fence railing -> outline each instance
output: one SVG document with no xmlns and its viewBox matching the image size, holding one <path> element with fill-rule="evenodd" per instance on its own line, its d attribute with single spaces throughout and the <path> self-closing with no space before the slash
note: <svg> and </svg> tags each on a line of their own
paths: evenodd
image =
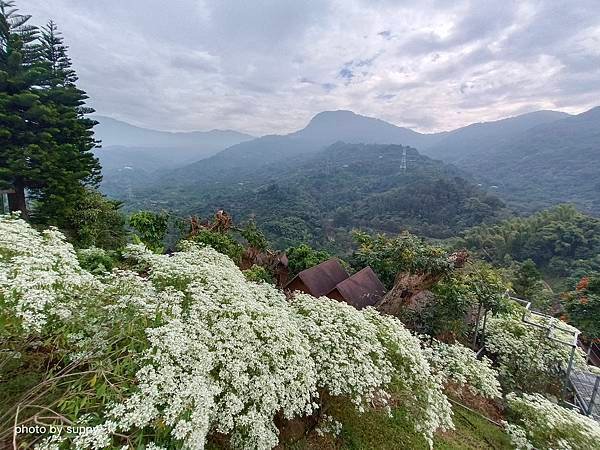
<svg viewBox="0 0 600 450">
<path fill-rule="evenodd" d="M 574 365 L 575 355 L 578 349 L 585 351 L 588 364 L 599 365 L 600 361 L 600 346 L 593 343 L 586 347 L 579 338 L 579 331 L 564 325 L 554 317 L 531 309 L 531 302 L 511 296 L 507 291 L 506 297 L 522 305 L 524 309 L 522 316 L 522 321 L 530 326 L 536 327 L 546 331 L 546 338 L 554 341 L 570 348 L 567 365 L 558 371 L 563 380 L 562 399 L 564 403 L 577 409 L 583 414 L 600 420 L 600 375 Z M 485 327 L 487 320 L 487 310 L 482 316 L 478 312 L 477 323 L 473 340 L 473 347 L 479 358 L 485 351 Z M 483 326 L 479 323 L 482 318 Z M 535 318 L 542 319 L 536 322 Z M 563 335 L 559 335 L 559 330 Z"/>
</svg>

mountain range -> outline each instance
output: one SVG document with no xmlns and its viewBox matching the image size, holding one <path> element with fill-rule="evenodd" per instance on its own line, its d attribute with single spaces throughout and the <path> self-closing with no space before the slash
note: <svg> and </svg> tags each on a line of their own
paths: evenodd
<svg viewBox="0 0 600 450">
<path fill-rule="evenodd" d="M 101 141 L 102 147 L 95 149 L 95 154 L 99 159 L 103 169 L 103 179 L 102 190 L 113 197 L 120 198 L 132 187 L 144 182 L 156 172 L 181 167 L 212 155 L 235 144 L 253 139 L 253 136 L 230 130 L 219 130 L 187 132 L 172 132 L 152 130 L 139 127 L 104 116 L 93 116 L 98 123 L 95 128 L 95 137 Z"/>
<path fill-rule="evenodd" d="M 211 182 L 190 177 L 189 167 L 178 170 L 179 183 L 163 179 L 136 203 L 136 208 L 169 209 L 181 215 L 196 214 L 206 218 L 220 208 L 232 213 L 237 222 L 254 218 L 276 248 L 284 248 L 303 242 L 342 253 L 351 246 L 350 230 L 357 228 L 374 232 L 397 233 L 405 229 L 434 238 L 445 238 L 474 225 L 491 222 L 506 215 L 503 202 L 494 195 L 487 193 L 465 178 L 462 170 L 422 155 L 414 148 L 398 145 L 376 144 L 349 144 L 338 142 L 319 150 L 293 158 L 275 160 L 260 166 L 256 165 L 242 176 L 234 177 L 238 167 L 218 166 L 219 158 L 210 158 L 214 175 Z M 193 164 L 196 168 L 203 161 Z"/>
<path fill-rule="evenodd" d="M 132 183 L 133 177 L 127 177 L 130 189 L 128 195 L 136 206 L 166 207 L 181 211 L 181 204 L 192 207 L 195 199 L 199 206 L 211 193 L 236 186 L 245 189 L 280 179 L 279 174 L 306 173 L 306 162 L 329 146 L 337 142 L 356 144 L 390 144 L 407 146 L 418 149 L 419 153 L 453 164 L 463 171 L 460 176 L 498 194 L 512 206 L 522 211 L 531 211 L 560 202 L 573 202 L 589 212 L 600 213 L 600 184 L 595 178 L 600 171 L 600 107 L 575 116 L 554 111 L 539 111 L 492 122 L 474 124 L 448 132 L 424 134 L 377 119 L 359 115 L 349 111 L 328 111 L 317 114 L 303 129 L 286 135 L 272 135 L 246 140 L 248 135 L 236 135 L 240 141 L 209 157 L 176 167 L 160 166 L 159 170 Z M 123 194 L 124 190 L 115 184 L 110 195 Z M 180 201 L 172 202 L 174 192 Z"/>
</svg>

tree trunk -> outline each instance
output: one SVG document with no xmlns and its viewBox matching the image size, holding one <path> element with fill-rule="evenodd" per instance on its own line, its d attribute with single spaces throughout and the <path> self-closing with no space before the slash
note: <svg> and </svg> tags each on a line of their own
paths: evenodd
<svg viewBox="0 0 600 450">
<path fill-rule="evenodd" d="M 15 193 L 9 193 L 8 195 L 9 211 L 12 212 L 21 211 L 21 217 L 26 220 L 29 218 L 26 201 L 24 181 L 20 176 L 15 180 L 14 187 Z"/>
</svg>

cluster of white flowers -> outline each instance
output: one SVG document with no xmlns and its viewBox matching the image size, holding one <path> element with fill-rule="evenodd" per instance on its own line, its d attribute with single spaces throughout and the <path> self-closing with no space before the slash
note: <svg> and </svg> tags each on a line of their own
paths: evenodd
<svg viewBox="0 0 600 450">
<path fill-rule="evenodd" d="M 47 322 L 53 319 L 68 320 L 75 311 L 81 308 L 81 303 L 100 287 L 93 276 L 80 268 L 72 245 L 66 242 L 64 236 L 54 228 L 39 233 L 17 216 L 0 216 L 0 303 L 5 311 L 9 311 L 18 319 L 23 330 L 27 332 L 40 332 Z"/>
<path fill-rule="evenodd" d="M 484 356 L 482 359 L 477 359 L 475 352 L 461 344 L 457 343 L 451 345 L 435 340 L 425 350 L 430 364 L 433 370 L 443 376 L 444 384 L 451 383 L 470 390 L 473 394 L 488 398 L 497 398 L 502 396 L 497 372 L 492 366 L 492 362 Z"/>
<path fill-rule="evenodd" d="M 376 397 L 379 401 L 387 397 L 386 389 L 402 398 L 414 413 L 415 427 L 431 440 L 436 429 L 452 427 L 450 405 L 443 393 L 440 380 L 432 374 L 419 342 L 397 319 L 383 316 L 373 310 L 359 311 L 343 303 L 299 294 L 290 304 L 282 292 L 269 285 L 249 282 L 229 258 L 209 248 L 188 247 L 185 251 L 168 256 L 152 254 L 140 246 L 129 246 L 128 255 L 144 268 L 155 289 L 160 291 L 178 289 L 183 296 L 181 311 L 160 327 L 147 330 L 150 347 L 145 357 L 145 365 L 137 374 L 139 390 L 123 403 L 113 407 L 109 414 L 121 431 L 144 427 L 159 419 L 172 428 L 173 437 L 182 441 L 184 448 L 202 448 L 208 434 L 213 431 L 230 435 L 232 446 L 239 448 L 271 448 L 278 443 L 278 431 L 273 421 L 280 412 L 287 418 L 313 413 L 320 389 L 334 396 L 347 396 L 361 409 Z"/>
<path fill-rule="evenodd" d="M 451 407 L 443 391 L 443 379 L 431 369 L 420 342 L 396 319 L 369 308 L 361 312 L 341 302 L 299 294 L 290 302 L 281 291 L 268 284 L 250 282 L 229 258 L 211 249 L 187 245 L 182 251 L 169 256 L 154 254 L 141 245 L 128 246 L 129 265 L 140 273 L 119 270 L 94 276 L 80 267 L 72 248 L 56 230 L 39 233 L 17 218 L 0 218 L 0 302 L 29 331 L 41 330 L 52 318 L 63 319 L 62 331 L 74 358 L 87 358 L 92 368 L 97 355 L 99 360 L 114 351 L 112 343 L 131 337 L 135 345 L 126 351 L 138 367 L 133 390 L 119 392 L 124 400 L 106 407 L 106 421 L 80 434 L 69 443 L 75 448 L 103 448 L 119 441 L 118 434 L 146 433 L 149 427 L 169 427 L 171 444 L 191 449 L 203 449 L 210 433 L 228 434 L 234 448 L 270 449 L 278 444 L 278 432 L 274 418 L 292 418 L 315 413 L 320 393 L 350 398 L 360 410 L 370 404 L 383 404 L 391 396 L 405 405 L 415 426 L 431 443 L 435 430 L 452 428 Z M 85 425 L 95 425 L 92 417 Z"/>
<path fill-rule="evenodd" d="M 368 308 L 362 312 L 378 329 L 378 336 L 394 368 L 393 380 L 390 386 L 390 393 L 404 402 L 416 430 L 424 435 L 430 446 L 433 446 L 433 435 L 436 430 L 444 431 L 453 428 L 451 405 L 443 391 L 443 378 L 432 371 L 422 347 L 420 340 L 406 329 L 400 320 L 395 317 L 381 314 L 372 308 Z"/>
<path fill-rule="evenodd" d="M 546 385 L 556 381 L 559 377 L 559 368 L 566 368 L 571 352 L 571 347 L 548 338 L 547 330 L 524 323 L 521 319 L 521 311 L 516 310 L 511 313 L 501 314 L 490 318 L 486 327 L 485 346 L 486 350 L 495 355 L 500 377 L 504 384 L 513 389 L 516 388 L 530 391 L 543 390 Z M 572 335 L 555 328 L 552 334 L 555 338 L 568 342 L 573 339 Z M 585 366 L 585 357 L 582 350 L 576 349 L 574 362 L 576 366 Z M 542 319 L 538 319 L 542 325 L 551 325 L 550 319 L 542 324 Z M 560 322 L 561 327 L 568 327 L 566 323 Z"/>
<path fill-rule="evenodd" d="M 316 367 L 310 356 L 309 343 L 300 332 L 296 318 L 288 306 L 284 295 L 270 286 L 249 283 L 231 260 L 211 249 L 190 248 L 186 251 L 169 256 L 154 255 L 139 246 L 130 246 L 129 255 L 136 258 L 149 269 L 149 278 L 162 293 L 179 289 L 183 308 L 162 326 L 146 330 L 150 344 L 145 359 L 145 364 L 137 375 L 139 390 L 123 403 L 113 407 L 108 415 L 117 422 L 120 431 L 143 427 L 159 419 L 172 428 L 173 437 L 181 441 L 185 448 L 203 448 L 208 433 L 214 431 L 230 435 L 233 445 L 239 448 L 271 448 L 278 443 L 278 431 L 273 422 L 275 415 L 281 412 L 287 418 L 311 413 L 314 408 L 313 400 L 316 396 Z"/>
<path fill-rule="evenodd" d="M 318 386 L 334 396 L 350 397 L 362 412 L 366 403 L 374 399 L 392 380 L 394 368 L 380 340 L 377 326 L 369 321 L 367 315 L 359 312 L 350 305 L 326 298 L 316 299 L 310 295 L 297 293 L 292 302 L 292 307 L 301 319 L 298 323 L 304 336 L 309 340 L 311 356 L 318 368 Z"/>
<path fill-rule="evenodd" d="M 343 428 L 343 424 L 330 415 L 324 415 L 321 419 L 319 424 L 315 431 L 319 436 L 323 436 L 327 434 L 332 434 L 330 435 L 338 436 L 341 432 Z"/>
<path fill-rule="evenodd" d="M 600 424 L 594 420 L 585 416 L 574 410 L 557 405 L 539 394 L 524 394 L 520 396 L 510 392 L 507 396 L 511 422 L 506 428 L 514 445 L 518 450 L 525 449 L 556 449 L 573 450 L 598 448 L 600 441 Z"/>
</svg>

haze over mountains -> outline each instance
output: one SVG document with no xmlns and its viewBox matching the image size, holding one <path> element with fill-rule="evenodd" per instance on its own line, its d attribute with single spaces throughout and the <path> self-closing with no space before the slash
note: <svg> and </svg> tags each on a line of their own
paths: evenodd
<svg viewBox="0 0 600 450">
<path fill-rule="evenodd" d="M 303 170 L 305 161 L 335 142 L 406 145 L 418 149 L 420 153 L 454 164 L 468 173 L 482 185 L 497 192 L 512 205 L 524 210 L 533 210 L 560 202 L 574 202 L 591 212 L 600 213 L 599 184 L 594 178 L 600 171 L 600 108 L 596 108 L 575 116 L 553 111 L 539 111 L 493 122 L 473 124 L 453 131 L 431 134 L 423 134 L 376 119 L 355 114 L 349 111 L 328 111 L 317 114 L 302 130 L 286 135 L 271 135 L 249 140 L 243 135 L 230 135 L 243 141 L 229 147 L 207 158 L 171 169 L 165 166 L 150 179 L 146 177 L 134 186 L 132 197 L 147 206 L 161 206 L 178 209 L 165 198 L 172 197 L 173 192 L 202 199 L 225 186 L 252 186 L 267 182 L 277 174 Z M 108 193 L 114 196 L 119 186 L 114 186 Z M 179 144 L 174 140 L 173 149 Z"/>
<path fill-rule="evenodd" d="M 219 130 L 187 132 L 168 132 L 142 128 L 104 116 L 93 116 L 99 123 L 95 128 L 96 138 L 102 140 L 102 147 L 94 151 L 99 158 L 103 168 L 104 179 L 102 187 L 107 194 L 118 198 L 123 196 L 123 191 L 144 181 L 155 172 L 176 168 L 210 156 L 235 144 L 253 139 L 250 135 L 230 130 Z"/>
<path fill-rule="evenodd" d="M 220 130 L 216 129 L 209 131 L 177 132 L 160 131 L 139 127 L 104 116 L 93 116 L 99 122 L 94 131 L 105 147 L 110 146 L 142 147 L 153 148 L 187 148 L 199 150 L 204 149 L 213 149 L 225 145 L 229 146 L 245 140 L 254 139 L 251 135 L 230 130 Z"/>
</svg>

